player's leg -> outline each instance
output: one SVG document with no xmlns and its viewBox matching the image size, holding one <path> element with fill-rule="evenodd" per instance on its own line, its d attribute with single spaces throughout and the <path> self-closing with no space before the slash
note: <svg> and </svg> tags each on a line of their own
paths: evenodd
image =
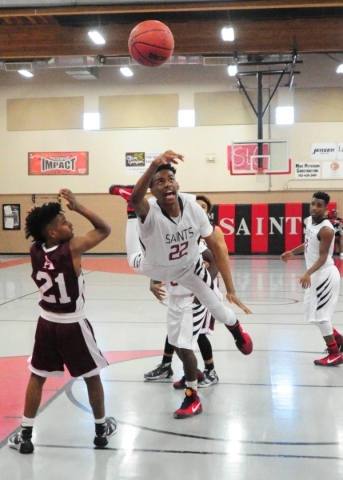
<svg viewBox="0 0 343 480">
<path fill-rule="evenodd" d="M 343 363 L 343 356 L 338 347 L 337 340 L 341 340 L 341 335 L 332 327 L 331 319 L 335 309 L 338 300 L 340 283 L 340 276 L 338 270 L 335 266 L 332 266 L 316 272 L 311 276 L 311 287 L 306 290 L 304 298 L 304 310 L 307 321 L 315 325 L 319 328 L 327 347 L 328 355 L 322 359 L 314 361 L 315 365 L 322 366 L 335 366 Z"/>
<path fill-rule="evenodd" d="M 95 375 L 90 377 L 84 377 L 87 388 L 90 405 L 93 412 L 95 424 L 95 433 L 94 444 L 98 447 L 104 447 L 108 444 L 108 440 L 116 433 L 117 427 L 117 421 L 112 417 L 105 417 L 104 392 L 101 380 L 100 375 Z"/>
<path fill-rule="evenodd" d="M 34 452 L 34 447 L 32 443 L 32 434 L 35 418 L 37 414 L 39 406 L 41 402 L 43 386 L 47 378 L 31 373 L 31 375 L 27 386 L 25 400 L 24 414 L 22 418 L 22 422 L 20 431 L 10 436 L 8 440 L 8 445 L 12 448 L 17 449 L 20 453 L 27 454 Z"/>
<path fill-rule="evenodd" d="M 139 237 L 137 229 L 137 217 L 135 213 L 130 200 L 134 185 L 112 185 L 109 189 L 109 194 L 120 196 L 126 200 L 127 204 L 127 216 L 128 218 L 126 228 L 126 239 L 127 257 L 130 267 L 136 271 L 139 271 L 139 267 L 141 262 L 142 257 L 141 246 L 139 241 Z"/>
<path fill-rule="evenodd" d="M 197 313 L 193 311 L 194 307 L 200 307 L 193 303 L 193 296 L 188 295 L 184 296 L 176 296 L 170 295 L 169 300 L 167 322 L 168 336 L 169 342 L 176 347 L 176 350 L 182 361 L 186 379 L 186 383 L 185 398 L 180 407 L 174 413 L 174 418 L 179 419 L 187 418 L 198 414 L 202 412 L 202 408 L 200 400 L 197 394 L 197 359 L 194 353 L 194 349 L 197 344 L 197 340 L 202 323 L 197 321 Z"/>
<path fill-rule="evenodd" d="M 175 349 L 174 346 L 169 343 L 168 338 L 168 334 L 166 337 L 164 351 L 161 362 L 156 368 L 149 372 L 144 374 L 144 378 L 148 380 L 155 380 L 164 378 L 168 378 L 173 376 L 173 371 L 171 367 L 172 360 Z"/>
<path fill-rule="evenodd" d="M 105 447 L 108 443 L 108 439 L 116 433 L 117 423 L 113 417 L 106 416 L 104 402 L 104 393 L 101 379 L 99 374 L 102 369 L 107 367 L 108 363 L 97 345 L 93 329 L 90 323 L 86 318 L 77 322 L 66 324 L 57 324 L 57 329 L 58 341 L 60 346 L 59 350 L 64 363 L 73 377 L 78 377 L 82 376 L 86 384 L 88 393 L 89 401 L 94 415 L 95 431 L 95 437 L 93 443 L 98 447 Z"/>
<path fill-rule="evenodd" d="M 201 388 L 208 387 L 215 384 L 219 382 L 219 378 L 214 368 L 214 364 L 212 346 L 206 334 L 200 332 L 198 339 L 198 344 L 204 363 L 205 367 L 204 372 L 204 380 L 198 383 L 198 387 Z"/>
<path fill-rule="evenodd" d="M 230 331 L 234 338 L 237 347 L 243 354 L 247 355 L 251 353 L 253 348 L 252 341 L 248 333 L 244 330 L 232 309 L 225 306 L 222 301 L 222 296 L 218 288 L 212 281 L 201 260 L 198 261 L 195 271 L 195 274 L 190 274 L 179 279 L 177 279 L 178 283 L 184 286 L 194 293 L 201 303 L 202 305 L 206 306 L 215 319 L 222 323 L 224 323 L 226 328 Z"/>
</svg>

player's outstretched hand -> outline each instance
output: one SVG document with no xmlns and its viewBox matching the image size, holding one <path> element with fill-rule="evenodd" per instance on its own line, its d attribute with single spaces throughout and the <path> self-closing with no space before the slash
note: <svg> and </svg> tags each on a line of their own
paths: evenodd
<svg viewBox="0 0 343 480">
<path fill-rule="evenodd" d="M 167 151 L 155 158 L 153 162 L 158 166 L 164 164 L 172 163 L 176 164 L 180 161 L 184 161 L 184 155 L 178 154 L 171 150 L 167 150 Z"/>
<path fill-rule="evenodd" d="M 247 314 L 252 314 L 252 313 L 249 308 L 246 307 L 239 299 L 235 294 L 232 294 L 228 293 L 226 297 L 230 303 L 234 303 L 240 308 Z"/>
<path fill-rule="evenodd" d="M 60 189 L 59 193 L 63 199 L 65 199 L 67 203 L 66 204 L 67 208 L 72 211 L 76 210 L 79 205 L 79 203 L 77 200 L 75 195 L 68 189 Z"/>
</svg>

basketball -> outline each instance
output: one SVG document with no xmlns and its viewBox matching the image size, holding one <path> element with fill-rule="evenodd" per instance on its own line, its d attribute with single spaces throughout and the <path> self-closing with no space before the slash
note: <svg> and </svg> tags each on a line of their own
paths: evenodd
<svg viewBox="0 0 343 480">
<path fill-rule="evenodd" d="M 148 20 L 138 24 L 131 32 L 128 42 L 129 52 L 133 59 L 142 66 L 151 67 L 156 67 L 165 63 L 172 55 L 174 47 L 174 39 L 171 30 L 162 22 L 155 20 Z"/>
</svg>

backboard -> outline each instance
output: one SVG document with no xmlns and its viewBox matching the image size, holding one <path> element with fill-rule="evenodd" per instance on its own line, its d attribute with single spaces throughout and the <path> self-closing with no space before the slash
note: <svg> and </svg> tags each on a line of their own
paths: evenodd
<svg viewBox="0 0 343 480">
<path fill-rule="evenodd" d="M 227 147 L 228 165 L 231 175 L 254 175 L 258 173 L 275 174 L 286 174 L 291 172 L 291 161 L 289 157 L 289 149 L 288 140 L 263 140 L 241 141 L 234 141 Z"/>
</svg>

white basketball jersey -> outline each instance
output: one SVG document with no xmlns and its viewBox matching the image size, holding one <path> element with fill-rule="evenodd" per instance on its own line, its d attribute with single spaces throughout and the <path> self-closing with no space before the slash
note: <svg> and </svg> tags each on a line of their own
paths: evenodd
<svg viewBox="0 0 343 480">
<path fill-rule="evenodd" d="M 199 243 L 200 237 L 206 237 L 212 234 L 213 229 L 206 214 L 200 206 L 196 203 L 194 195 L 178 193 L 181 212 L 178 219 L 173 219 L 165 212 L 160 208 L 155 197 L 149 199 L 150 208 L 144 223 L 138 220 L 138 228 L 141 246 L 144 257 L 143 264 L 153 267 L 178 267 L 189 268 L 196 262 L 199 257 Z"/>
<path fill-rule="evenodd" d="M 177 296 L 186 295 L 190 295 L 192 294 L 189 289 L 178 284 L 179 283 L 171 282 L 167 282 L 165 286 L 166 290 L 169 294 L 170 295 L 179 295 Z M 202 239 L 201 240 L 199 244 L 199 253 L 202 254 L 207 248 L 207 247 Z"/>
<path fill-rule="evenodd" d="M 324 227 L 328 227 L 333 230 L 335 230 L 331 223 L 328 219 L 323 220 L 320 224 L 312 224 L 312 217 L 309 217 L 307 221 L 305 235 L 305 249 L 304 249 L 306 265 L 308 269 L 318 260 L 319 256 L 319 250 L 320 242 L 317 237 L 320 230 Z M 329 253 L 327 259 L 325 263 L 320 269 L 322 269 L 334 264 L 332 256 L 334 251 L 334 235 L 330 246 Z"/>
</svg>

